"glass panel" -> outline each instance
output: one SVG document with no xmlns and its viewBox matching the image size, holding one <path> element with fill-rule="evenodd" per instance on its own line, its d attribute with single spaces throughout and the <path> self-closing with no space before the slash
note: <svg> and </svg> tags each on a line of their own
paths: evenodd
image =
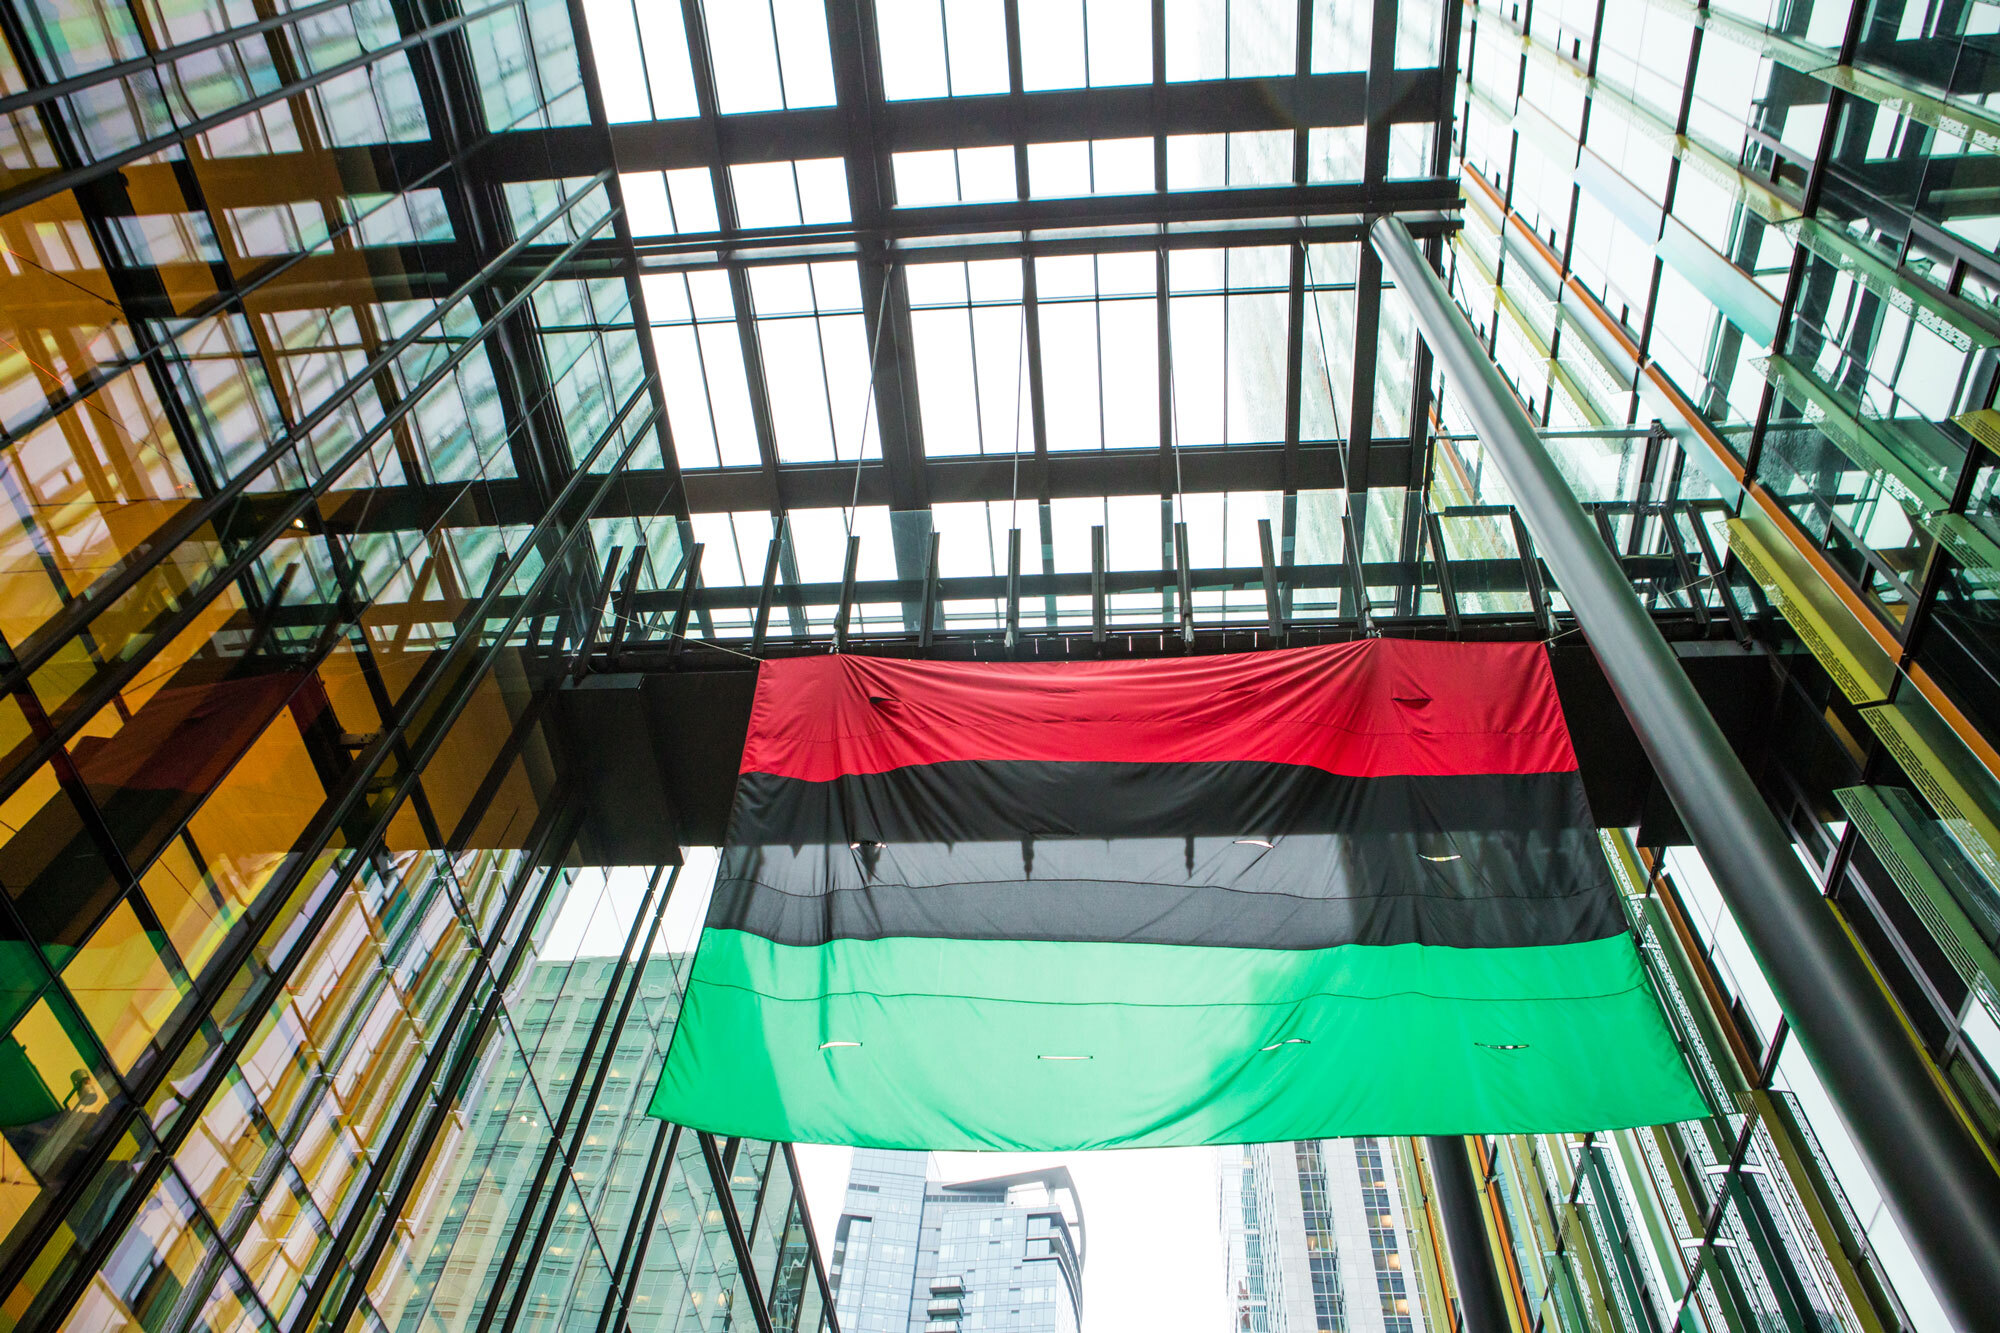
<svg viewBox="0 0 2000 1333">
<path fill-rule="evenodd" d="M 62 969 L 62 982 L 120 1072 L 131 1072 L 150 1052 L 152 1045 L 190 991 L 190 982 L 145 900 L 130 896 L 122 900 Z"/>
<path fill-rule="evenodd" d="M 1373 9 L 1372 5 L 1345 3 L 1340 0 L 1314 0 L 1311 34 L 1312 38 L 1311 73 L 1320 73 L 1366 69 L 1369 63 Z"/>
<path fill-rule="evenodd" d="M 1008 91 L 1007 48 L 1003 0 L 880 0 L 875 9 L 886 96 L 892 100 L 1001 93 Z"/>
<path fill-rule="evenodd" d="M 1166 25 L 1167 76 L 1170 81 L 1291 75 L 1295 70 L 1297 5 L 1286 0 L 1168 0 Z"/>
<path fill-rule="evenodd" d="M 832 105 L 835 97 L 824 6 L 820 0 L 704 0 L 703 6 L 720 110 L 726 114 L 781 108 Z"/>
<path fill-rule="evenodd" d="M 1023 83 L 1028 90 L 1140 83 L 1151 82 L 1151 7 L 1147 0 L 1022 0 L 1019 4 Z"/>
<path fill-rule="evenodd" d="M 0 846 L 0 875 L 22 923 L 44 950 L 51 967 L 60 967 L 121 892 L 115 874 L 96 848 L 68 795 L 61 790 L 52 767 L 44 765 L 0 805 L 0 822 L 10 835 Z"/>
<path fill-rule="evenodd" d="M 875 370 L 864 320 L 856 266 L 849 264 L 815 264 L 752 269 L 751 287 L 765 369 L 771 383 L 789 386 L 786 393 L 774 395 L 771 405 L 780 461 L 833 461 L 880 455 L 878 424 L 871 399 Z"/>
<path fill-rule="evenodd" d="M 1008 259 L 965 264 L 915 265 L 906 270 L 911 303 L 926 453 L 933 456 L 1016 452 L 1032 449 L 1030 391 L 1025 379 L 1025 329 L 1021 306 L 1022 272 L 1019 264 Z"/>
<path fill-rule="evenodd" d="M 584 11 L 590 32 L 597 81 L 605 100 L 608 119 L 614 122 L 684 117 L 696 114 L 697 106 L 681 10 L 677 4 L 636 3 L 632 0 L 587 0 Z"/>
<path fill-rule="evenodd" d="M 1152 139 L 1129 138 L 1029 144 L 1027 151 L 1031 198 L 1049 198 L 1142 193 L 1149 193 L 1155 189 Z"/>
<path fill-rule="evenodd" d="M 79 1152 L 90 1143 L 96 1122 L 113 1106 L 119 1088 L 77 1013 L 57 996 L 47 996 L 31 1005 L 16 1021 L 0 1047 L 0 1130 L 16 1155 L 42 1182 L 60 1182 Z"/>
<path fill-rule="evenodd" d="M 1281 248 L 1216 251 L 1176 250 L 1169 255 L 1175 442 L 1184 445 L 1282 442 L 1285 430 L 1289 257 Z"/>
<path fill-rule="evenodd" d="M 1142 254 L 1035 260 L 1041 335 L 1041 362 L 1050 450 L 1147 447 L 1159 444 L 1157 302 L 1151 298 L 1156 279 L 1154 255 Z"/>
<path fill-rule="evenodd" d="M 892 153 L 892 165 L 897 205 L 907 207 L 1014 200 L 1017 192 L 1014 150 L 1006 146 Z"/>
</svg>

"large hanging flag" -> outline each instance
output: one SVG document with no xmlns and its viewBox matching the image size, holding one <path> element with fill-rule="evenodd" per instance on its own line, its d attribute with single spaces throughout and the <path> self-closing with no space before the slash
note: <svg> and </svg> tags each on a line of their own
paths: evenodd
<svg viewBox="0 0 2000 1333">
<path fill-rule="evenodd" d="M 1543 647 L 1378 639 L 1310 649 L 1140 662 L 964 665 L 833 656 L 763 664 L 719 875 L 652 1114 L 704 1130 L 767 1139 L 919 1149 L 1054 1149 L 1234 1143 L 1364 1134 L 1578 1131 L 1664 1122 L 1706 1114 L 1640 965 L 1595 832 Z"/>
</svg>

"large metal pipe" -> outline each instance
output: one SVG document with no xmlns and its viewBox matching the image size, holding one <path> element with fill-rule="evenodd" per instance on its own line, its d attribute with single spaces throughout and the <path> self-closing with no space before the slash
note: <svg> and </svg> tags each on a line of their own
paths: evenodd
<svg viewBox="0 0 2000 1333">
<path fill-rule="evenodd" d="M 1424 1142 L 1462 1319 L 1458 1333 L 1508 1333 L 1510 1325 L 1498 1273 L 1497 1258 L 1489 1241 L 1469 1144 L 1461 1137 L 1430 1136 Z"/>
<path fill-rule="evenodd" d="M 1806 1054 L 1819 1074 L 1939 1297 L 1961 1329 L 1989 1328 L 2000 1305 L 2000 1177 L 1948 1100 L 1879 984 L 1794 853 L 1788 838 L 1637 599 L 1622 569 L 1563 478 L 1523 409 L 1402 222 L 1385 216 L 1370 226 L 1370 242 L 1410 303 L 1420 330 L 1478 431 L 1671 799 L 1752 949 Z"/>
</svg>

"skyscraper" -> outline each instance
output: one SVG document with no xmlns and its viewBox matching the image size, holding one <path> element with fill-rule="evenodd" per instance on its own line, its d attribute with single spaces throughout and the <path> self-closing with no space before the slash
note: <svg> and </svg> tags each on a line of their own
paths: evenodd
<svg viewBox="0 0 2000 1333">
<path fill-rule="evenodd" d="M 1411 1177 L 1416 1161 L 1403 1141 L 1366 1137 L 1252 1145 L 1218 1150 L 1219 1198 L 1230 1328 L 1237 1333 L 1423 1333 L 1440 1327 L 1426 1297 L 1436 1277 L 1430 1225 L 1423 1215 L 1422 1198 Z"/>
<path fill-rule="evenodd" d="M 955 1182 L 932 1178 L 928 1153 L 857 1149 L 833 1246 L 831 1273 L 842 1328 L 879 1333 L 974 1333 L 979 1330 L 1031 1333 L 1077 1333 L 1082 1320 L 1085 1235 L 1081 1202 L 1066 1168 Z"/>
</svg>

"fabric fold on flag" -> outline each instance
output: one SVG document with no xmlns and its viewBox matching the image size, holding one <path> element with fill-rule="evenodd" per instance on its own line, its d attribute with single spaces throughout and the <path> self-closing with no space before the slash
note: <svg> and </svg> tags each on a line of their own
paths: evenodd
<svg viewBox="0 0 2000 1333">
<path fill-rule="evenodd" d="M 1670 1121 L 1706 1114 L 1638 960 L 1592 821 L 1543 647 L 1377 639 L 1310 649 L 1141 662 L 960 665 L 831 655 L 762 665 L 730 828 L 653 1114 L 720 1134 L 877 1147 L 1027 1150 L 1249 1142 L 1352 1135 L 1582 1131 Z"/>
</svg>

